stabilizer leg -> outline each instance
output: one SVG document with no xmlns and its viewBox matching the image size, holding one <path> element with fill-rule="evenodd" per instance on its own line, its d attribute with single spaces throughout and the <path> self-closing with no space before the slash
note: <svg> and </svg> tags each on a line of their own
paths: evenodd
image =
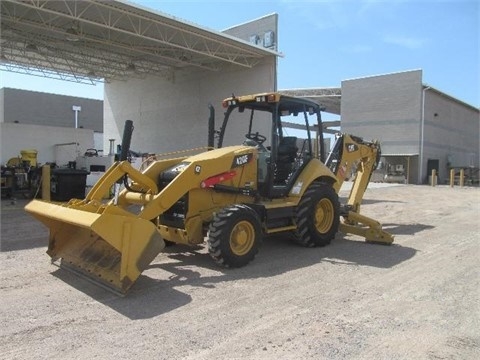
<svg viewBox="0 0 480 360">
<path fill-rule="evenodd" d="M 364 237 L 367 242 L 375 243 L 388 244 L 392 244 L 394 240 L 394 236 L 387 232 L 382 229 L 382 225 L 378 222 L 370 218 L 352 211 L 348 211 L 348 212 L 344 217 L 344 221 L 340 223 L 339 230 L 345 234 L 349 233 Z"/>
</svg>

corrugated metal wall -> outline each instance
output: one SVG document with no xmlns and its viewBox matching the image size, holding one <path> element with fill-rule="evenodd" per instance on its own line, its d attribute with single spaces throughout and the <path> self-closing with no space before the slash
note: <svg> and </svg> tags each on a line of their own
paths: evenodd
<svg viewBox="0 0 480 360">
<path fill-rule="evenodd" d="M 103 101 L 62 95 L 54 95 L 47 93 L 8 88 L 3 89 L 3 109 L 4 113 L 3 122 L 39 125 L 65 127 L 75 127 L 75 114 L 71 106 L 81 106 L 81 110 L 78 114 L 78 126 L 86 129 L 90 129 L 99 132 L 103 132 Z"/>
</svg>

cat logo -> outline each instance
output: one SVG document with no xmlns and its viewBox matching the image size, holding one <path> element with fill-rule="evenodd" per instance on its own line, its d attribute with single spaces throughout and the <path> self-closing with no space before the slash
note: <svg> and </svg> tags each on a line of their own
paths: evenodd
<svg viewBox="0 0 480 360">
<path fill-rule="evenodd" d="M 346 144 L 347 152 L 349 152 L 350 153 L 358 150 L 358 146 L 355 144 Z"/>
<path fill-rule="evenodd" d="M 253 155 L 252 153 L 248 153 L 248 154 L 239 155 L 235 156 L 235 157 L 233 160 L 232 168 L 239 167 L 244 165 L 251 161 L 253 157 Z"/>
</svg>

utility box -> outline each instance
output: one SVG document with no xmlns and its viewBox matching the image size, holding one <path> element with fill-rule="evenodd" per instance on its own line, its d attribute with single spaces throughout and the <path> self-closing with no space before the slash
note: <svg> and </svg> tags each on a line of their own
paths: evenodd
<svg viewBox="0 0 480 360">
<path fill-rule="evenodd" d="M 80 199 L 85 199 L 86 179 L 89 172 L 84 170 L 80 170 L 67 168 L 61 168 L 52 170 L 51 183 L 50 189 L 51 193 L 51 200 L 56 201 L 68 201 L 73 198 Z"/>
</svg>

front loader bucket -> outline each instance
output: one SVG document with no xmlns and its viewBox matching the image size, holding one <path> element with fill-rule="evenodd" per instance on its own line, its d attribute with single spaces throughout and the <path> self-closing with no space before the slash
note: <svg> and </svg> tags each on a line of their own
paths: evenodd
<svg viewBox="0 0 480 360">
<path fill-rule="evenodd" d="M 152 222 L 132 215 L 109 213 L 105 211 L 101 213 L 95 213 L 70 207 L 37 200 L 32 200 L 24 209 L 47 226 L 50 230 L 49 243 L 47 252 L 54 261 L 60 258 L 62 267 L 84 275 L 89 279 L 118 293 L 125 294 L 142 272 L 166 245 Z"/>
</svg>

